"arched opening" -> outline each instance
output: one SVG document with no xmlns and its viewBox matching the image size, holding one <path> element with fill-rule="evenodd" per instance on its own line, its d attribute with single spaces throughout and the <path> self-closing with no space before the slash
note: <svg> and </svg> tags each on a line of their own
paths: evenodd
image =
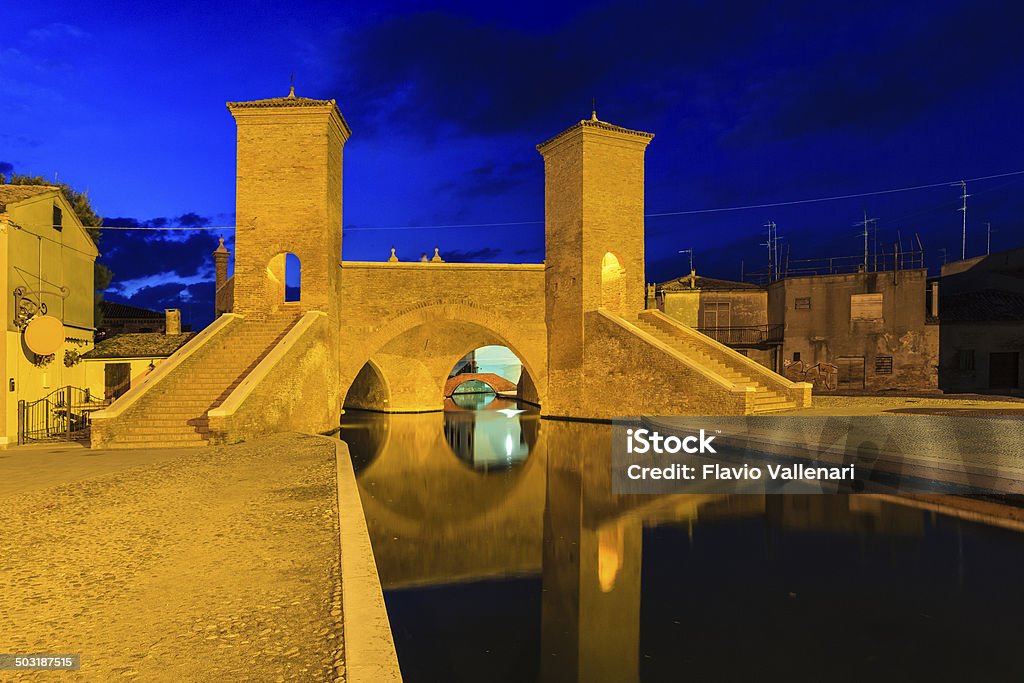
<svg viewBox="0 0 1024 683">
<path fill-rule="evenodd" d="M 524 374 L 522 362 L 510 348 L 499 345 L 488 345 L 474 349 L 460 359 L 452 369 L 445 384 L 445 399 L 453 402 L 455 407 L 478 409 L 485 407 L 497 396 L 511 399 L 518 398 L 518 387 L 521 379 Z"/>
<path fill-rule="evenodd" d="M 293 252 L 282 252 L 272 258 L 267 268 L 267 274 L 271 290 L 268 294 L 272 302 L 299 302 L 301 298 L 301 261 Z"/>
<path fill-rule="evenodd" d="M 450 448 L 460 460 L 481 471 L 509 469 L 521 463 L 527 458 L 536 439 L 536 410 L 520 402 L 521 379 L 527 375 L 522 362 L 510 348 L 496 344 L 475 348 L 456 362 L 445 385 L 445 436 Z"/>
<path fill-rule="evenodd" d="M 344 409 L 387 411 L 389 403 L 389 391 L 387 383 L 379 369 L 371 362 L 367 362 L 358 373 L 347 393 L 344 400 Z"/>
<path fill-rule="evenodd" d="M 624 303 L 624 276 L 625 270 L 616 255 L 611 252 L 607 252 L 602 259 L 601 282 L 601 307 L 615 311 L 621 311 Z"/>
</svg>

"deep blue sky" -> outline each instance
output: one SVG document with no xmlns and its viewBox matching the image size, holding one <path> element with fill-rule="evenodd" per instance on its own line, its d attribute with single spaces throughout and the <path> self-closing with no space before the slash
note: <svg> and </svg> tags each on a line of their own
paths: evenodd
<svg viewBox="0 0 1024 683">
<path fill-rule="evenodd" d="M 589 114 L 592 96 L 603 120 L 656 133 L 647 155 L 647 211 L 654 213 L 757 204 L 879 190 L 1024 170 L 1024 11 L 1009 2 L 860 2 L 840 12 L 833 3 L 749 4 L 620 1 L 553 8 L 544 2 L 439 4 L 430 9 L 403 3 L 231 3 L 81 2 L 7 3 L 0 11 L 5 36 L 0 49 L 0 172 L 43 174 L 88 190 L 96 210 L 116 224 L 232 225 L 234 206 L 234 126 L 223 102 L 285 95 L 293 71 L 298 95 L 336 99 L 354 132 L 345 150 L 345 259 L 383 260 L 392 244 L 410 260 L 438 245 L 449 260 L 537 262 L 543 259 L 543 170 L 535 145 Z M 793 259 L 859 253 L 862 247 L 854 224 L 866 207 L 885 243 L 919 232 L 931 266 L 960 253 L 959 187 L 941 188 L 817 204 L 653 218 L 647 224 L 648 281 L 683 275 L 689 263 L 677 250 L 694 247 L 698 273 L 729 278 L 764 266 L 763 223 L 774 219 Z M 100 247 L 116 278 L 108 298 L 150 307 L 178 306 L 199 326 L 212 314 L 212 259 L 217 232 L 107 233 Z M 985 221 L 993 223 L 993 251 L 1024 244 L 1024 175 L 970 183 L 968 256 L 985 251 Z M 382 230 L 378 227 L 538 221 L 506 228 Z"/>
</svg>

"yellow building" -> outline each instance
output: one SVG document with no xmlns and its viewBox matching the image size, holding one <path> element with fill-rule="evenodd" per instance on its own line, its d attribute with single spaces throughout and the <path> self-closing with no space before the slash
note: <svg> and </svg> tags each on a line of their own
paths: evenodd
<svg viewBox="0 0 1024 683">
<path fill-rule="evenodd" d="M 94 334 L 94 262 L 98 255 L 96 246 L 59 188 L 39 185 L 0 185 L 0 253 L 4 263 L 0 270 L 0 309 L 4 322 L 4 333 L 0 339 L 0 354 L 4 369 L 4 409 L 0 419 L 0 447 L 18 443 L 19 401 L 32 402 L 51 394 L 62 387 L 85 387 L 85 368 L 79 357 L 93 346 Z M 26 344 L 26 330 L 48 316 L 56 320 L 57 342 L 52 354 L 38 355 Z M 63 329 L 63 340 L 58 339 L 61 325 Z"/>
</svg>

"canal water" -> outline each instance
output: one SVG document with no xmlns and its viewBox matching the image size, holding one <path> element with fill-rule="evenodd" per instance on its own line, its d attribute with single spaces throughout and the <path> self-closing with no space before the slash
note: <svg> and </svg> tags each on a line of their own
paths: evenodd
<svg viewBox="0 0 1024 683">
<path fill-rule="evenodd" d="M 342 437 L 349 443 L 403 675 L 406 682 L 566 683 L 787 680 L 921 680 L 1024 680 L 1024 527 L 1022 510 L 998 506 L 986 508 L 985 523 L 968 520 L 956 500 L 834 495 L 801 496 L 711 495 L 615 496 L 610 492 L 610 425 L 541 420 L 535 407 L 487 395 L 460 396 L 444 413 L 389 415 L 352 411 L 343 416 Z"/>
</svg>

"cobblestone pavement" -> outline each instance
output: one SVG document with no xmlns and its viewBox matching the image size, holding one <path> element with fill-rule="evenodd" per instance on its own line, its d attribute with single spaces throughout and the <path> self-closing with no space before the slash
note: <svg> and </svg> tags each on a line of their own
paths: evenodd
<svg viewBox="0 0 1024 683">
<path fill-rule="evenodd" d="M 81 654 L 81 672 L 69 675 L 76 680 L 239 681 L 344 680 L 334 445 L 322 438 L 290 433 L 235 446 L 197 449 L 175 457 L 0 498 L 0 653 Z M 3 680 L 67 679 L 67 672 L 7 672 L 0 674 Z"/>
<path fill-rule="evenodd" d="M 1024 403 L 1012 398 L 977 396 L 889 396 L 885 395 L 867 396 L 842 396 L 814 393 L 812 407 L 787 411 L 779 414 L 796 415 L 881 415 L 893 410 L 922 409 L 932 410 L 939 409 L 949 409 L 977 411 L 995 411 L 1018 410 L 1024 408 Z"/>
</svg>

